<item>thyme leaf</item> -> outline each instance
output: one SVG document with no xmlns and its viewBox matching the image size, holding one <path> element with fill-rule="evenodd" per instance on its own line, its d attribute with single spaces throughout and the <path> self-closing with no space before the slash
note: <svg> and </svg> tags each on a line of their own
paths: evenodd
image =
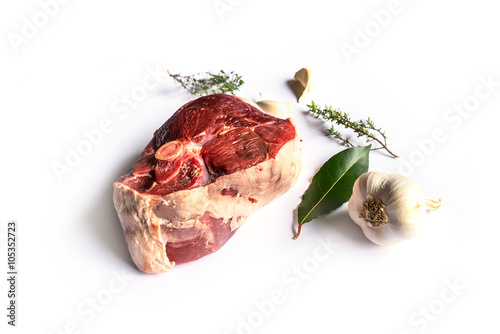
<svg viewBox="0 0 500 334">
<path fill-rule="evenodd" d="M 167 71 L 170 76 L 178 83 L 189 92 L 194 95 L 199 96 L 222 93 L 227 94 L 235 94 L 244 82 L 241 76 L 232 71 L 227 73 L 221 69 L 218 73 L 205 72 L 189 75 L 173 74 Z"/>
<path fill-rule="evenodd" d="M 376 126 L 370 118 L 353 121 L 347 113 L 341 111 L 340 109 L 329 106 L 322 107 L 312 101 L 310 102 L 312 103 L 306 106 L 310 109 L 307 111 L 315 117 L 334 124 L 326 131 L 325 135 L 330 136 L 338 140 L 340 144 L 349 147 L 355 147 L 351 140 L 351 138 L 342 134 L 338 131 L 336 126 L 342 126 L 347 129 L 351 129 L 358 137 L 366 137 L 366 143 L 375 142 L 379 144 L 379 147 L 371 148 L 374 150 L 385 149 L 389 154 L 395 158 L 399 157 L 387 148 L 387 137 L 382 129 Z"/>
</svg>

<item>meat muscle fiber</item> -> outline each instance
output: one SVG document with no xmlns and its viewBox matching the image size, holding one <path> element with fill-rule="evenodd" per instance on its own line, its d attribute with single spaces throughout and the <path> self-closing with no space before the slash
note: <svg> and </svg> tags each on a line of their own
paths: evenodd
<svg viewBox="0 0 500 334">
<path fill-rule="evenodd" d="M 291 119 L 280 119 L 264 113 L 238 97 L 222 94 L 216 94 L 198 98 L 184 105 L 157 130 L 131 170 L 115 182 L 113 200 L 132 259 L 139 269 L 148 273 L 166 272 L 175 265 L 196 260 L 220 249 L 243 223 L 249 215 L 287 191 L 294 185 L 301 170 L 300 147 L 300 138 Z"/>
</svg>

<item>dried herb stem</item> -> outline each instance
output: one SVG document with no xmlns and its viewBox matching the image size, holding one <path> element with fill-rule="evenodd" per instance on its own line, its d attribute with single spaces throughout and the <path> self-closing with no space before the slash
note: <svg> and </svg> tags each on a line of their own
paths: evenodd
<svg viewBox="0 0 500 334">
<path fill-rule="evenodd" d="M 312 100 L 311 104 L 307 105 L 309 109 L 308 112 L 317 118 L 321 118 L 325 121 L 333 122 L 337 125 L 340 125 L 347 129 L 351 129 L 359 137 L 366 137 L 366 142 L 376 142 L 381 146 L 371 149 L 374 150 L 385 149 L 389 154 L 395 158 L 399 157 L 391 151 L 387 146 L 387 138 L 384 131 L 377 127 L 370 118 L 353 121 L 347 113 L 341 111 L 337 108 L 335 109 L 330 106 L 326 106 L 322 108 Z M 331 136 L 339 140 L 342 145 L 350 147 L 355 147 L 350 138 L 343 135 L 338 131 L 336 129 L 333 123 L 326 133 L 327 136 Z"/>
<path fill-rule="evenodd" d="M 244 82 L 241 76 L 232 71 L 228 73 L 222 70 L 217 73 L 205 72 L 189 75 L 173 74 L 167 70 L 168 74 L 178 83 L 189 92 L 194 95 L 199 96 L 221 93 L 234 95 L 239 89 Z"/>
</svg>

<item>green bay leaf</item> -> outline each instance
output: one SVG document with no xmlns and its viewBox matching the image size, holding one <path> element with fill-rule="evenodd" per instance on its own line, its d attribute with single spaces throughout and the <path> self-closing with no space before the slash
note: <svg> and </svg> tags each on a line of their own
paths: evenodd
<svg viewBox="0 0 500 334">
<path fill-rule="evenodd" d="M 298 216 L 299 228 L 297 234 L 294 239 L 297 239 L 300 234 L 301 226 L 320 216 L 327 214 L 336 209 L 349 200 L 352 194 L 355 181 L 359 176 L 368 171 L 369 163 L 369 154 L 371 145 L 351 148 L 342 151 L 330 158 L 320 169 L 314 176 L 309 187 L 302 196 L 302 200 L 298 207 Z"/>
</svg>

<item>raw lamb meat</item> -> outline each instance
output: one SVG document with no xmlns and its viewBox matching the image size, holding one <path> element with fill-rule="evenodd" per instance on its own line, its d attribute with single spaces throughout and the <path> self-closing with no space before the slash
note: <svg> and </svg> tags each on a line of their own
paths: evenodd
<svg viewBox="0 0 500 334">
<path fill-rule="evenodd" d="M 153 137 L 130 172 L 114 183 L 114 204 L 119 217 L 132 259 L 139 269 L 148 273 L 166 272 L 176 264 L 192 261 L 219 250 L 244 222 L 249 215 L 290 189 L 295 183 L 301 168 L 299 137 L 291 119 L 280 119 L 264 113 L 252 105 L 235 96 L 220 94 L 214 94 L 193 100 L 182 107 L 154 133 Z"/>
</svg>

